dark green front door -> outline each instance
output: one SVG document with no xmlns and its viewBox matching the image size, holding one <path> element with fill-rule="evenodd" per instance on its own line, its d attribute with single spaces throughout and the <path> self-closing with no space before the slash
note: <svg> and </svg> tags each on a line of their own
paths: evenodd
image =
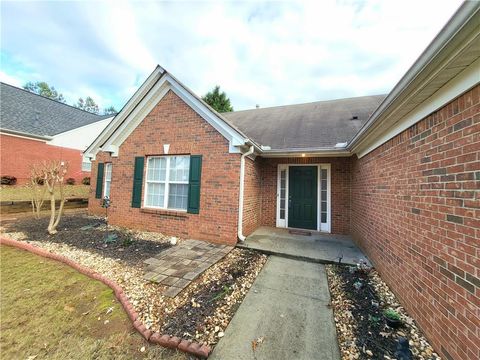
<svg viewBox="0 0 480 360">
<path fill-rule="evenodd" d="M 317 230 L 317 167 L 313 166 L 289 166 L 289 189 L 288 226 L 294 228 L 310 229 Z"/>
</svg>

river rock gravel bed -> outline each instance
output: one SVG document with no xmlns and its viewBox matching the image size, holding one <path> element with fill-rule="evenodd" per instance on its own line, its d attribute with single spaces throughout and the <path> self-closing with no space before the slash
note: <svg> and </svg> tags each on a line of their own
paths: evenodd
<svg viewBox="0 0 480 360">
<path fill-rule="evenodd" d="M 54 253 L 62 255 L 111 279 L 120 285 L 147 328 L 165 334 L 174 335 L 213 347 L 223 335 L 225 329 L 266 261 L 267 257 L 251 250 L 234 249 L 218 262 L 209 268 L 173 299 L 160 294 L 162 285 L 144 280 L 144 260 L 172 246 L 169 237 L 155 233 L 132 231 L 116 227 L 109 227 L 109 232 L 118 235 L 114 241 L 105 241 L 105 224 L 101 218 L 79 214 L 65 216 L 56 235 L 50 236 L 45 231 L 48 219 L 20 219 L 3 225 L 0 229 L 3 235 L 16 240 L 25 241 Z"/>
<path fill-rule="evenodd" d="M 399 339 L 404 338 L 408 341 L 408 347 L 411 353 L 411 358 L 421 360 L 440 359 L 412 319 L 398 301 L 393 293 L 375 270 L 368 268 L 333 265 L 326 266 L 331 296 L 331 305 L 333 309 L 339 346 L 342 360 L 363 359 L 393 359 L 400 358 L 406 352 L 399 349 Z M 402 326 L 396 330 L 387 326 L 383 314 L 385 309 L 392 309 L 398 313 L 402 321 Z"/>
</svg>

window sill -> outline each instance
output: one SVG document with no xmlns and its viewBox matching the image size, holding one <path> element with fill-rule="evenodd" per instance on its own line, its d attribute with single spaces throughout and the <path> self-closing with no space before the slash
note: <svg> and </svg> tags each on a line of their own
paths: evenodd
<svg viewBox="0 0 480 360">
<path fill-rule="evenodd" d="M 184 217 L 184 218 L 188 217 L 188 213 L 185 211 L 170 210 L 164 209 L 143 208 L 142 208 L 141 207 L 140 212 L 150 214 L 160 215 L 176 217 Z"/>
</svg>

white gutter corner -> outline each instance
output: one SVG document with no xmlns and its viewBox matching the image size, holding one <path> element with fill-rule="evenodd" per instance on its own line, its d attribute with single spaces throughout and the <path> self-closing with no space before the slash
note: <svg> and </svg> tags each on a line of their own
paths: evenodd
<svg viewBox="0 0 480 360">
<path fill-rule="evenodd" d="M 250 155 L 254 153 L 254 146 L 252 145 L 249 150 L 241 155 L 240 179 L 239 199 L 239 203 L 238 226 L 238 238 L 242 243 L 246 238 L 243 234 L 243 206 L 244 188 L 245 166 L 245 158 Z"/>
</svg>

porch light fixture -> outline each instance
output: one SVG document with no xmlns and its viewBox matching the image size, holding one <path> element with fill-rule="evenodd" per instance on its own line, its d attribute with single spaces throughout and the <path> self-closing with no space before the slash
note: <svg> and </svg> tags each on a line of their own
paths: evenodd
<svg viewBox="0 0 480 360">
<path fill-rule="evenodd" d="M 306 155 L 307 154 L 303 153 L 302 152 L 301 157 L 305 157 Z"/>
</svg>

